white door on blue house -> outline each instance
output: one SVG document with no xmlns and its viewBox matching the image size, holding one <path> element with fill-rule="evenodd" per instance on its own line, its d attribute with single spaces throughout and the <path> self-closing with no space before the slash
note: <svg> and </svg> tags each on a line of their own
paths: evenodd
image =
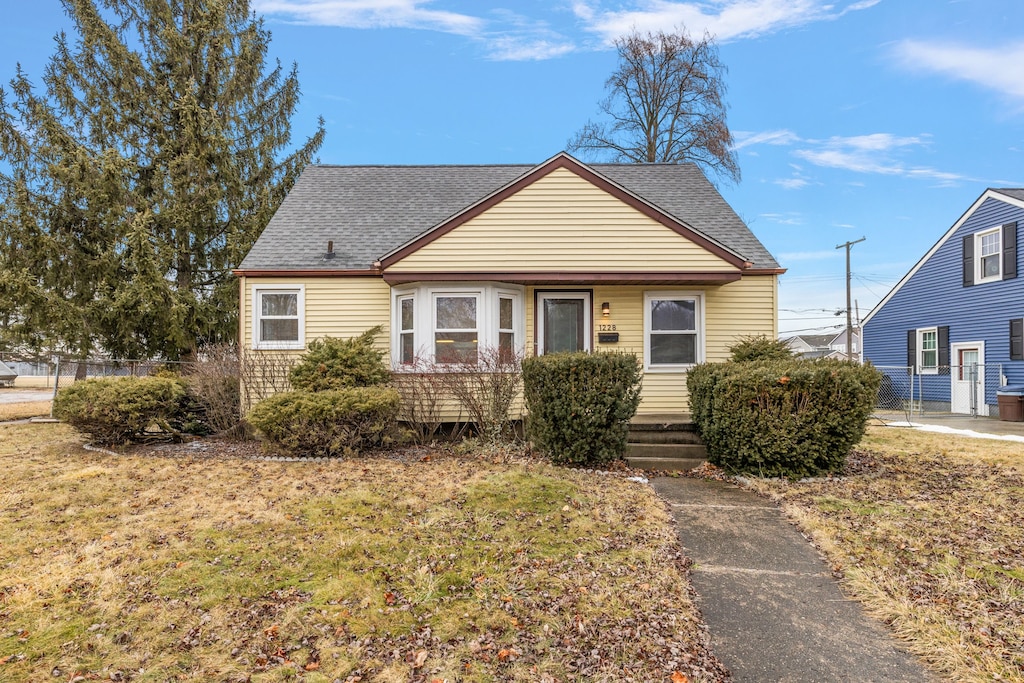
<svg viewBox="0 0 1024 683">
<path fill-rule="evenodd" d="M 578 351 L 590 351 L 592 347 L 592 305 L 590 291 L 562 291 L 560 292 L 537 292 L 536 316 L 537 326 L 537 354 Z"/>
<path fill-rule="evenodd" d="M 950 346 L 952 365 L 950 369 L 951 383 L 951 409 L 952 413 L 988 415 L 988 409 L 985 404 L 984 385 L 985 370 L 984 365 L 984 349 L 983 342 L 954 343 Z"/>
</svg>

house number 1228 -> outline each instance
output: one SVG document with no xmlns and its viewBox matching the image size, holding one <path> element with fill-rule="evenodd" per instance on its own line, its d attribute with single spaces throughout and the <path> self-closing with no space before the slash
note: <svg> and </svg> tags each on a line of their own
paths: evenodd
<svg viewBox="0 0 1024 683">
<path fill-rule="evenodd" d="M 599 324 L 598 331 L 614 331 L 617 329 L 615 324 Z"/>
</svg>

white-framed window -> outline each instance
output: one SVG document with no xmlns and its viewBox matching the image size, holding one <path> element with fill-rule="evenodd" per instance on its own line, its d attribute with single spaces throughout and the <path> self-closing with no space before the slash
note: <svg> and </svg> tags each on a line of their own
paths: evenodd
<svg viewBox="0 0 1024 683">
<path fill-rule="evenodd" d="M 922 328 L 917 330 L 917 364 L 918 372 L 922 374 L 937 374 L 938 370 L 938 332 L 937 328 Z"/>
<path fill-rule="evenodd" d="M 395 349 L 395 358 L 398 363 L 404 365 L 410 365 L 416 362 L 415 329 L 415 297 L 411 294 L 396 297 L 397 316 L 396 314 L 397 342 Z"/>
<path fill-rule="evenodd" d="M 482 352 L 494 352 L 506 357 L 524 352 L 524 291 L 521 287 L 491 283 L 457 284 L 432 284 L 392 290 L 392 360 L 396 369 L 415 364 L 417 360 L 441 364 L 477 364 Z"/>
<path fill-rule="evenodd" d="M 481 294 L 476 292 L 435 292 L 432 296 L 433 336 L 433 354 L 435 362 L 441 364 L 477 364 L 479 356 L 480 334 L 478 325 Z"/>
<path fill-rule="evenodd" d="M 252 291 L 252 328 L 253 349 L 304 349 L 304 286 L 278 286 L 254 285 Z"/>
<path fill-rule="evenodd" d="M 644 323 L 644 347 L 645 367 L 648 371 L 680 371 L 704 360 L 704 334 L 703 297 L 702 293 L 680 292 L 646 292 L 645 296 Z"/>
<path fill-rule="evenodd" d="M 1002 280 L 1002 228 L 998 227 L 993 229 L 981 232 L 975 234 L 975 282 L 979 283 Z"/>
</svg>

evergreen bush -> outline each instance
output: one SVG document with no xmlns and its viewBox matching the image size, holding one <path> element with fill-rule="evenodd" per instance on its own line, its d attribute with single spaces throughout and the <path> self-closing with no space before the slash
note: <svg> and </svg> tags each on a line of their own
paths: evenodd
<svg viewBox="0 0 1024 683">
<path fill-rule="evenodd" d="M 389 442 L 394 434 L 401 400 L 397 390 L 383 387 L 353 387 L 342 389 L 313 392 L 307 391 L 295 391 L 276 394 L 256 404 L 247 416 L 248 422 L 258 429 L 272 442 L 297 455 L 322 456 L 351 456 L 366 448 L 383 445 Z"/>
<path fill-rule="evenodd" d="M 568 354 L 550 354 L 525 359 L 522 363 L 524 394 L 528 410 L 527 435 L 538 449 L 557 462 L 589 464 L 602 463 L 623 457 L 627 443 L 629 423 L 639 405 L 642 374 L 635 354 L 605 353 L 572 353 Z"/>
<path fill-rule="evenodd" d="M 760 335 L 742 337 L 738 342 L 729 348 L 730 358 L 733 362 L 740 362 L 770 360 L 785 360 L 793 357 L 793 350 L 784 341 Z"/>
<path fill-rule="evenodd" d="M 711 462 L 733 472 L 743 472 L 764 476 L 802 477 L 839 470 L 853 446 L 862 438 L 876 398 L 881 374 L 871 366 L 836 360 L 807 361 L 792 359 L 722 364 L 717 367 L 699 366 L 690 371 L 687 382 L 691 392 L 691 408 Z"/>
<path fill-rule="evenodd" d="M 309 343 L 308 350 L 290 370 L 290 381 L 293 389 L 313 392 L 358 387 L 369 387 L 388 383 L 391 377 L 390 371 L 384 361 L 384 353 L 374 346 L 374 340 L 382 331 L 382 326 L 374 326 L 358 336 L 347 339 L 333 338 L 316 339 Z"/>
<path fill-rule="evenodd" d="M 53 405 L 54 416 L 91 436 L 95 441 L 105 444 L 122 444 L 140 440 L 152 426 L 156 426 L 167 435 L 178 436 L 184 431 L 199 431 L 198 419 L 194 412 L 194 403 L 188 394 L 185 384 L 179 377 L 165 375 L 148 377 L 116 377 L 81 380 L 59 391 Z"/>
</svg>

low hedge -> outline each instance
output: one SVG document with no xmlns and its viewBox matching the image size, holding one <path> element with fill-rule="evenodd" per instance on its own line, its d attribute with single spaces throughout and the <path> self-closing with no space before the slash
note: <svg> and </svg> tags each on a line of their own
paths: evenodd
<svg viewBox="0 0 1024 683">
<path fill-rule="evenodd" d="M 248 422 L 259 430 L 270 441 L 295 454 L 315 456 L 347 456 L 357 454 L 361 449 L 382 445 L 390 440 L 395 430 L 401 398 L 395 389 L 379 387 L 357 387 L 344 389 L 313 392 L 295 391 L 276 394 L 256 404 L 247 416 Z"/>
<path fill-rule="evenodd" d="M 79 381 L 59 391 L 53 405 L 54 416 L 93 437 L 97 442 L 107 444 L 122 444 L 140 440 L 151 427 L 156 426 L 166 434 L 173 436 L 196 427 L 195 418 L 191 413 L 193 402 L 182 379 L 168 376 L 148 377 L 120 377 L 91 379 Z"/>
<path fill-rule="evenodd" d="M 730 471 L 767 476 L 801 477 L 840 470 L 853 446 L 862 438 L 876 398 L 881 374 L 871 366 L 836 360 L 776 360 L 702 365 L 689 370 L 688 379 L 692 414 L 708 452 L 709 461 Z"/>
<path fill-rule="evenodd" d="M 635 354 L 603 353 L 574 353 L 569 354 L 550 354 L 525 359 L 522 364 L 524 394 L 528 410 L 527 435 L 537 448 L 555 461 L 562 463 L 600 463 L 624 457 L 630 422 L 640 401 L 641 369 Z"/>
</svg>

